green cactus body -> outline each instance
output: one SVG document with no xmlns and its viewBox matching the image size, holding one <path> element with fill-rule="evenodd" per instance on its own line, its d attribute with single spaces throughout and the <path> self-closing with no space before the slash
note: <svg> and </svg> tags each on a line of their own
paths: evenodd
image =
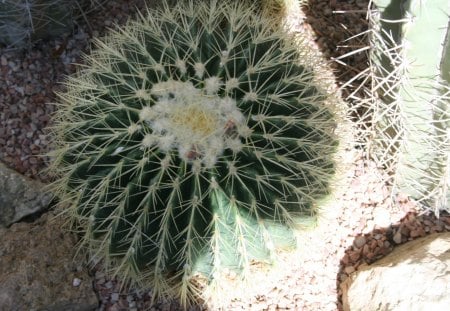
<svg viewBox="0 0 450 311">
<path fill-rule="evenodd" d="M 376 31 L 373 42 L 374 51 L 372 57 L 379 79 L 374 88 L 378 93 L 381 101 L 377 103 L 375 114 L 377 139 L 382 143 L 374 145 L 382 148 L 373 150 L 382 161 L 389 162 L 394 172 L 393 184 L 396 191 L 408 194 L 436 212 L 443 209 L 449 209 L 449 172 L 450 137 L 449 128 L 450 112 L 449 107 L 450 93 L 449 64 L 450 60 L 449 27 L 450 4 L 447 0 L 425 1 L 421 0 L 401 1 L 374 1 L 380 13 L 373 21 L 372 26 Z"/>
<path fill-rule="evenodd" d="M 320 59 L 295 39 L 256 16 L 252 8 L 226 1 L 221 4 L 212 1 L 207 5 L 190 2 L 154 11 L 96 43 L 97 47 L 87 59 L 87 66 L 67 82 L 67 92 L 60 94 L 62 104 L 55 121 L 55 138 L 58 146 L 51 171 L 61 173 L 53 187 L 63 202 L 71 202 L 66 212 L 79 226 L 85 235 L 84 242 L 93 258 L 103 258 L 114 274 L 143 286 L 152 286 L 155 295 L 175 295 L 185 304 L 196 297 L 196 287 L 192 280 L 199 275 L 213 282 L 225 271 L 235 271 L 245 276 L 254 261 L 271 263 L 277 249 L 296 247 L 294 230 L 304 219 L 313 219 L 317 211 L 317 200 L 328 194 L 335 169 L 334 159 L 337 143 L 333 108 L 326 104 L 329 97 L 310 67 Z"/>
<path fill-rule="evenodd" d="M 4 0 L 0 2 L 0 43 L 12 47 L 24 47 L 29 42 L 56 36 L 60 35 L 72 27 L 73 21 L 74 5 L 74 1 L 60 0 Z"/>
</svg>

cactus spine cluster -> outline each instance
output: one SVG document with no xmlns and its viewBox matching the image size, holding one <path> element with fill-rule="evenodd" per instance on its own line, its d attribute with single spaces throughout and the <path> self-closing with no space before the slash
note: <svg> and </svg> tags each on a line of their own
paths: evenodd
<svg viewBox="0 0 450 311">
<path fill-rule="evenodd" d="M 372 52 L 371 57 L 374 78 L 373 92 L 376 96 L 371 108 L 374 108 L 374 122 L 375 144 L 373 144 L 372 153 L 382 165 L 388 168 L 392 174 L 392 181 L 394 193 L 400 192 L 408 195 L 422 203 L 424 208 L 433 210 L 437 215 L 440 210 L 450 210 L 450 120 L 450 30 L 450 2 L 446 0 L 426 1 L 420 0 L 398 1 L 379 0 L 374 2 L 376 6 L 372 11 L 371 17 L 372 37 Z"/>
<path fill-rule="evenodd" d="M 67 91 L 59 95 L 61 102 L 54 129 L 57 146 L 51 171 L 60 174 L 53 188 L 66 207 L 65 212 L 84 234 L 84 244 L 93 259 L 101 258 L 112 273 L 135 284 L 152 287 L 154 295 L 176 296 L 185 304 L 199 297 L 197 280 L 217 281 L 227 271 L 234 271 L 246 277 L 253 262 L 271 262 L 278 248 L 295 247 L 293 231 L 303 219 L 310 219 L 317 213 L 317 200 L 329 193 L 329 185 L 335 171 L 334 157 L 336 145 L 334 112 L 327 93 L 312 67 L 319 59 L 296 38 L 290 36 L 255 14 L 252 7 L 227 1 L 212 1 L 202 4 L 190 1 L 152 11 L 96 43 L 96 48 L 86 59 L 87 65 L 66 82 Z"/>
</svg>

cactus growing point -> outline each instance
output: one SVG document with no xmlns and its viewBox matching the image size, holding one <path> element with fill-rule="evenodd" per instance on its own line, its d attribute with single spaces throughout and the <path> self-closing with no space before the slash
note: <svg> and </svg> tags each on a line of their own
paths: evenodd
<svg viewBox="0 0 450 311">
<path fill-rule="evenodd" d="M 185 304 L 198 298 L 196 279 L 206 278 L 212 283 L 229 269 L 247 277 L 249 267 L 256 261 L 271 262 L 277 249 L 295 247 L 294 232 L 301 220 L 313 218 L 317 211 L 317 201 L 329 193 L 331 180 L 335 172 L 334 157 L 337 145 L 335 116 L 328 92 L 312 66 L 320 60 L 298 37 L 294 38 L 254 14 L 253 8 L 226 0 L 220 4 L 213 0 L 206 4 L 195 4 L 191 1 L 153 11 L 96 42 L 96 48 L 86 59 L 87 65 L 66 81 L 67 91 L 59 95 L 62 102 L 55 120 L 54 136 L 57 145 L 51 170 L 60 176 L 53 186 L 56 193 L 69 207 L 64 211 L 82 231 L 84 244 L 92 258 L 101 258 L 114 274 L 139 285 L 152 287 L 154 295 L 176 296 Z"/>
</svg>

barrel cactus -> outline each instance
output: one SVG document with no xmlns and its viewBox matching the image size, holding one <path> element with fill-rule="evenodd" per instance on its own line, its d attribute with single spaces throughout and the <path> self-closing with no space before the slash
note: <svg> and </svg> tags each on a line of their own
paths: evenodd
<svg viewBox="0 0 450 311">
<path fill-rule="evenodd" d="M 63 204 L 65 213 L 82 233 L 84 245 L 92 259 L 101 259 L 114 275 L 138 285 L 151 287 L 155 296 L 176 296 L 185 304 L 198 298 L 199 279 L 212 285 L 230 270 L 245 278 L 254 262 L 272 262 L 277 250 L 296 247 L 294 231 L 303 222 L 313 219 L 318 209 L 318 200 L 328 194 L 335 169 L 334 157 L 337 147 L 335 111 L 326 85 L 311 67 L 320 60 L 298 37 L 294 38 L 254 14 L 253 7 L 228 1 L 200 3 L 189 1 L 152 10 L 96 43 L 96 47 L 86 59 L 86 65 L 66 81 L 66 91 L 59 94 L 60 104 L 54 123 L 55 150 L 50 171 L 59 176 L 52 187 Z"/>
<path fill-rule="evenodd" d="M 371 41 L 372 51 L 371 56 L 373 79 L 373 101 L 370 108 L 374 109 L 373 120 L 374 143 L 371 151 L 380 164 L 389 170 L 392 177 L 393 193 L 407 194 L 419 202 L 425 209 L 432 210 L 437 214 L 443 210 L 450 211 L 450 104 L 450 2 L 443 0 L 424 1 L 420 0 L 399 1 L 395 0 L 376 0 L 371 11 Z"/>
</svg>

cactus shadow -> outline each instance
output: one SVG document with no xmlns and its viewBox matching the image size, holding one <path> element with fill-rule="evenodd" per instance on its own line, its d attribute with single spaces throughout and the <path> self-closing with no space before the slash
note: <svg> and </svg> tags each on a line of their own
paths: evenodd
<svg viewBox="0 0 450 311">
<path fill-rule="evenodd" d="M 349 76 L 354 76 L 363 70 L 367 66 L 366 61 L 367 59 L 364 53 L 357 53 L 348 56 L 341 60 L 342 56 L 363 48 L 368 45 L 368 40 L 367 36 L 359 35 L 368 30 L 368 25 L 367 14 L 370 0 L 365 0 L 357 1 L 358 4 L 345 1 L 340 1 L 332 0 L 328 1 L 316 0 L 308 0 L 302 6 L 302 10 L 305 16 L 305 27 L 311 30 L 315 37 L 315 43 L 327 59 L 331 59 L 331 65 L 335 71 L 337 82 L 340 86 L 345 84 L 349 81 Z M 356 80 L 355 85 L 360 85 L 360 81 Z M 355 67 L 353 64 L 359 64 Z"/>
<path fill-rule="evenodd" d="M 433 213 L 420 214 L 416 212 L 408 212 L 401 220 L 386 227 L 375 228 L 370 232 L 355 236 L 350 246 L 347 247 L 343 256 L 340 260 L 338 272 L 336 276 L 337 304 L 338 310 L 343 310 L 343 293 L 341 285 L 350 275 L 356 272 L 361 265 L 371 265 L 392 252 L 396 247 L 414 240 L 435 233 L 450 232 L 450 215 L 447 213 L 442 213 L 438 219 Z"/>
</svg>

